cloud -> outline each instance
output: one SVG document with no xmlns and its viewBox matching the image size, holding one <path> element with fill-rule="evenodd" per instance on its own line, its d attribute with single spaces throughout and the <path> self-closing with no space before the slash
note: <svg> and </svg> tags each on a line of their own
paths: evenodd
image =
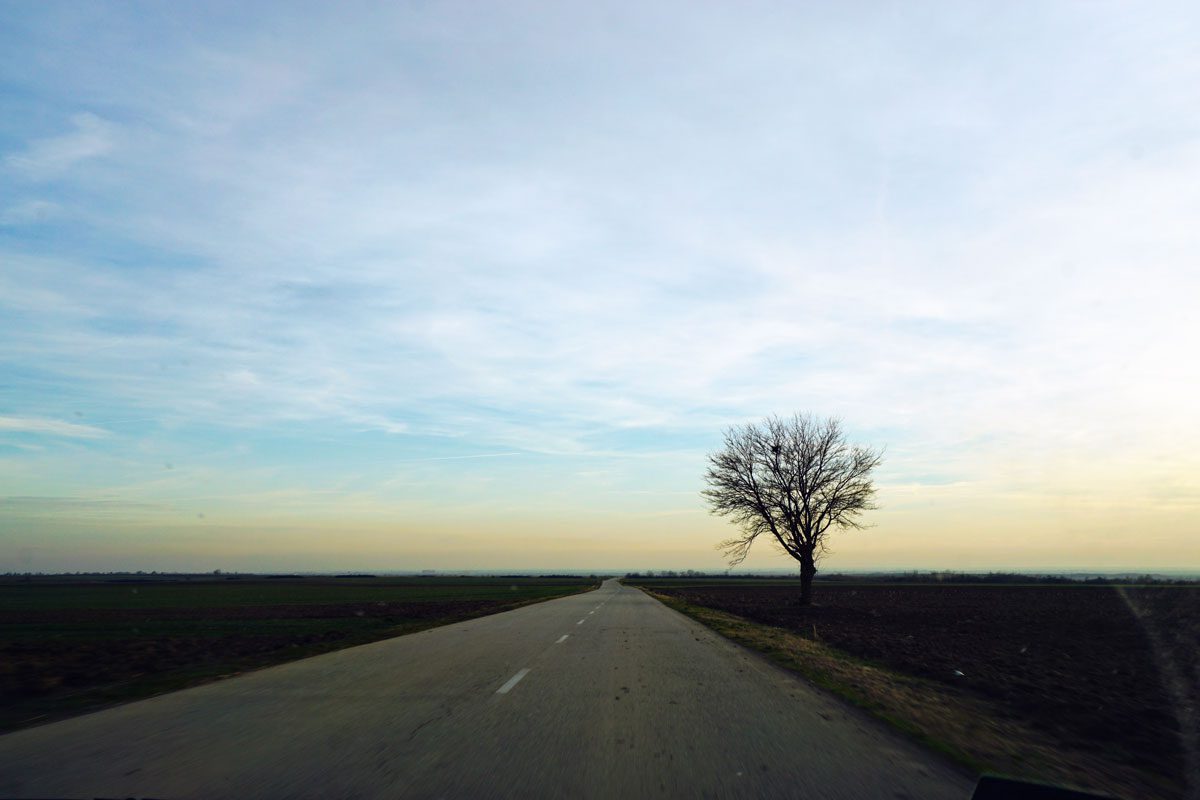
<svg viewBox="0 0 1200 800">
<path fill-rule="evenodd" d="M 158 510 L 156 505 L 111 498 L 36 496 L 0 496 L 0 509 L 16 514 L 46 514 L 50 515 L 79 512 L 106 512 L 119 513 L 133 511 L 140 512 Z"/>
<path fill-rule="evenodd" d="M 0 434 L 5 432 L 38 434 L 72 438 L 95 439 L 109 436 L 110 432 L 97 427 L 53 419 L 22 417 L 0 417 Z"/>
<path fill-rule="evenodd" d="M 423 461 L 438 461 L 471 459 L 506 457 L 524 455 L 522 452 L 515 451 L 513 452 L 491 453 L 433 457 L 421 459 L 409 459 L 405 460 L 414 462 Z"/>
<path fill-rule="evenodd" d="M 5 157 L 5 162 L 13 169 L 35 179 L 47 179 L 61 176 L 80 162 L 109 154 L 113 151 L 117 138 L 118 128 L 115 124 L 91 113 L 83 112 L 70 117 L 75 130 L 61 135 L 32 141 L 23 152 L 11 154 Z"/>
<path fill-rule="evenodd" d="M 41 224 L 51 220 L 60 213 L 61 209 L 58 204 L 43 200 L 31 200 L 15 204 L 0 210 L 0 225 L 7 226 Z"/>
</svg>

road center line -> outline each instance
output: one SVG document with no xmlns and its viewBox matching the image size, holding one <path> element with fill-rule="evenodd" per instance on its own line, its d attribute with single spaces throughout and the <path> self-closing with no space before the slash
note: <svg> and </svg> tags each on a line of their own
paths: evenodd
<svg viewBox="0 0 1200 800">
<path fill-rule="evenodd" d="M 529 668 L 522 668 L 512 677 L 497 690 L 496 694 L 506 694 L 531 671 Z"/>
<path fill-rule="evenodd" d="M 564 642 L 568 637 L 570 635 L 566 634 L 563 634 L 556 642 L 556 644 L 560 644 Z"/>
<path fill-rule="evenodd" d="M 575 624 L 579 625 L 582 625 L 586 620 L 586 618 L 580 620 Z"/>
</svg>

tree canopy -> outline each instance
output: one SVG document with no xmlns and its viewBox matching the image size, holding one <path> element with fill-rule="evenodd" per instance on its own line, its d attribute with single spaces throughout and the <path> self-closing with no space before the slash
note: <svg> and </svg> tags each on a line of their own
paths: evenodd
<svg viewBox="0 0 1200 800">
<path fill-rule="evenodd" d="M 765 534 L 774 545 L 801 563 L 802 595 L 807 599 L 818 559 L 827 551 L 827 532 L 842 528 L 862 529 L 861 513 L 875 508 L 872 472 L 882 461 L 882 452 L 847 442 L 840 420 L 798 414 L 789 418 L 769 417 L 761 422 L 728 428 L 722 449 L 709 455 L 704 494 L 712 513 L 728 518 L 740 528 L 740 533 L 719 545 L 732 566 L 744 561 L 756 539 Z"/>
</svg>

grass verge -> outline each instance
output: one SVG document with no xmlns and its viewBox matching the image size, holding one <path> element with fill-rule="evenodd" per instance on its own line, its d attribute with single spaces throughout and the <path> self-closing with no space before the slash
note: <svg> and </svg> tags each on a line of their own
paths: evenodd
<svg viewBox="0 0 1200 800">
<path fill-rule="evenodd" d="M 885 669 L 781 628 L 760 624 L 726 612 L 692 604 L 642 588 L 648 595 L 739 644 L 765 656 L 778 665 L 857 706 L 969 770 L 1055 784 L 1123 797 L 1162 800 L 1181 797 L 1183 789 L 1159 776 L 1112 763 L 1101 754 L 1075 748 L 1022 721 L 1006 716 L 1003 711 L 982 699 L 927 680 Z"/>
</svg>

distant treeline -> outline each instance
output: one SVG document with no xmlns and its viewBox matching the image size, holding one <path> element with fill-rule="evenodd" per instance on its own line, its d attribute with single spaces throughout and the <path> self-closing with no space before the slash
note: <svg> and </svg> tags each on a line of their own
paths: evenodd
<svg viewBox="0 0 1200 800">
<path fill-rule="evenodd" d="M 1111 585 L 1193 585 L 1200 582 L 1197 578 L 1147 574 L 1038 574 L 1011 572 L 972 573 L 945 571 L 909 571 L 889 573 L 839 573 L 817 574 L 816 581 L 834 583 L 922 583 L 986 584 Z M 690 579 L 732 581 L 763 581 L 796 580 L 799 576 L 788 573 L 773 574 L 723 573 L 710 573 L 693 570 L 650 570 L 643 572 L 629 572 L 624 577 L 631 579 Z"/>
</svg>

